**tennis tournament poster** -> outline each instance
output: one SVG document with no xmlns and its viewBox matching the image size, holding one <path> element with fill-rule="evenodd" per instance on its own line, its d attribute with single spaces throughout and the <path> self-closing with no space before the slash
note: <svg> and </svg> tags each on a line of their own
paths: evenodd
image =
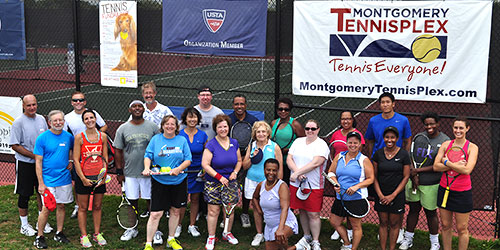
<svg viewBox="0 0 500 250">
<path fill-rule="evenodd" d="M 25 30 L 24 7 L 24 1 L 18 0 L 0 0 L 0 59 L 7 60 L 26 60 L 26 47 Z"/>
<path fill-rule="evenodd" d="M 137 67 L 137 28 L 136 24 L 137 16 L 137 5 L 135 1 L 99 1 L 99 8 L 100 45 L 100 59 L 101 81 L 102 86 L 122 87 L 137 88 L 138 84 Z"/>
<path fill-rule="evenodd" d="M 11 128 L 13 123 L 16 118 L 22 115 L 23 111 L 22 103 L 22 99 L 18 97 L 10 97 L 0 96 L 0 153 L 7 154 L 14 154 L 14 151 L 10 148 L 9 144 L 10 140 Z"/>
<path fill-rule="evenodd" d="M 166 52 L 215 55 L 264 57 L 266 44 L 267 0 L 241 0 L 237 1 L 225 0 L 214 0 L 210 1 L 200 0 L 163 0 L 162 50 Z"/>
<path fill-rule="evenodd" d="M 382 92 L 392 92 L 398 99 L 411 100 L 474 103 L 482 103 L 486 102 L 487 76 L 492 9 L 492 1 L 387 1 L 369 2 L 347 1 L 294 1 L 293 76 L 292 75 L 293 95 L 377 98 Z"/>
</svg>

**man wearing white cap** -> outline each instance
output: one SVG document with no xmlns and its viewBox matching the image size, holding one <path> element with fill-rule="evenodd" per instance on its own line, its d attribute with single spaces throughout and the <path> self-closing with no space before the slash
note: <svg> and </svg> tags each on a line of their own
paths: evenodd
<svg viewBox="0 0 500 250">
<path fill-rule="evenodd" d="M 115 153 L 115 162 L 117 170 L 117 179 L 124 186 L 127 197 L 133 206 L 138 209 L 138 199 L 141 198 L 147 200 L 147 207 L 146 212 L 148 212 L 151 193 L 151 184 L 150 177 L 140 175 L 144 169 L 144 165 L 143 161 L 146 148 L 150 140 L 155 134 L 159 133 L 157 125 L 151 121 L 143 119 L 143 114 L 145 110 L 143 103 L 139 100 L 134 100 L 129 105 L 128 111 L 131 115 L 132 119 L 120 126 L 117 130 L 113 146 L 116 148 Z M 138 235 L 137 229 L 127 229 L 120 238 L 123 241 L 127 241 Z"/>
</svg>

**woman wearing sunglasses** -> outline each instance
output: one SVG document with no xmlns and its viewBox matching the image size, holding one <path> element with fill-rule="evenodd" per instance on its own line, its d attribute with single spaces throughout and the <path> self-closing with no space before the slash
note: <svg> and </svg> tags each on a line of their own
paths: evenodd
<svg viewBox="0 0 500 250">
<path fill-rule="evenodd" d="M 290 179 L 290 190 L 291 194 L 290 201 L 290 208 L 299 210 L 300 221 L 304 232 L 304 237 L 302 237 L 296 245 L 297 249 L 310 249 L 317 250 L 321 249 L 319 239 L 321 224 L 319 213 L 321 209 L 323 200 L 324 180 L 322 174 L 326 167 L 329 151 L 328 146 L 324 140 L 318 137 L 320 129 L 318 121 L 313 120 L 308 120 L 305 127 L 305 131 L 306 137 L 296 139 L 290 148 L 287 159 L 288 166 L 291 172 Z"/>
<path fill-rule="evenodd" d="M 284 167 L 283 170 L 283 180 L 288 183 L 290 175 L 290 171 L 286 164 L 287 155 L 290 147 L 296 138 L 305 136 L 305 131 L 301 124 L 295 119 L 291 117 L 291 111 L 293 107 L 293 103 L 291 99 L 284 97 L 278 100 L 276 104 L 277 108 L 277 114 L 279 118 L 272 121 L 270 125 L 272 126 L 271 140 L 278 144 L 282 151 Z"/>
</svg>

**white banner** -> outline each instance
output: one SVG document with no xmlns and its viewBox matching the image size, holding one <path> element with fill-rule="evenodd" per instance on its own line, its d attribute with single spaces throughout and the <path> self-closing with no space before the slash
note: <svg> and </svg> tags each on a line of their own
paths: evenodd
<svg viewBox="0 0 500 250">
<path fill-rule="evenodd" d="M 137 30 L 136 21 L 137 14 L 135 1 L 101 1 L 99 4 L 100 36 L 101 85 L 105 86 L 124 87 L 137 88 L 138 84 L 137 71 Z"/>
<path fill-rule="evenodd" d="M 431 101 L 484 103 L 486 99 L 487 75 L 492 9 L 492 1 L 414 1 L 392 2 L 383 1 L 375 2 L 343 1 L 295 1 L 294 11 L 293 94 L 297 95 L 377 98 L 382 92 L 392 92 L 397 99 Z"/>
<path fill-rule="evenodd" d="M 14 154 L 14 152 L 9 145 L 11 128 L 14 121 L 19 116 L 23 114 L 22 102 L 21 98 L 17 97 L 8 97 L 0 96 L 0 153 L 7 154 Z"/>
</svg>

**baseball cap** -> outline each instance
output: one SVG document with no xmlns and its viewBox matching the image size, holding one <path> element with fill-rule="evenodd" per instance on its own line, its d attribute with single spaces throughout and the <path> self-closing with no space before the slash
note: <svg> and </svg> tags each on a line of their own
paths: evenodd
<svg viewBox="0 0 500 250">
<path fill-rule="evenodd" d="M 358 132 L 354 131 L 351 132 L 350 132 L 346 135 L 346 139 L 349 139 L 351 137 L 355 137 L 359 140 L 361 141 L 361 136 Z"/>
<path fill-rule="evenodd" d="M 395 133 L 396 137 L 400 138 L 399 137 L 399 133 L 397 128 L 393 126 L 388 126 L 390 127 L 386 127 L 384 130 L 383 135 L 385 136 L 386 133 L 390 131 L 393 131 L 391 132 Z"/>
<path fill-rule="evenodd" d="M 199 87 L 198 90 L 198 94 L 202 92 L 209 91 L 207 92 L 213 93 L 212 89 L 208 86 L 207 85 L 203 85 Z"/>
<path fill-rule="evenodd" d="M 307 178 L 300 182 L 299 187 L 297 190 L 296 195 L 298 199 L 303 200 L 307 200 L 310 195 L 312 191 L 311 186 Z"/>
<path fill-rule="evenodd" d="M 46 206 L 49 211 L 54 211 L 56 207 L 56 201 L 54 196 L 50 191 L 48 188 L 46 188 L 43 194 L 43 202 L 45 206 Z"/>
<path fill-rule="evenodd" d="M 252 164 L 257 164 L 261 162 L 263 158 L 263 151 L 259 148 L 255 149 L 258 151 L 256 155 L 252 155 L 250 158 Z"/>
</svg>

